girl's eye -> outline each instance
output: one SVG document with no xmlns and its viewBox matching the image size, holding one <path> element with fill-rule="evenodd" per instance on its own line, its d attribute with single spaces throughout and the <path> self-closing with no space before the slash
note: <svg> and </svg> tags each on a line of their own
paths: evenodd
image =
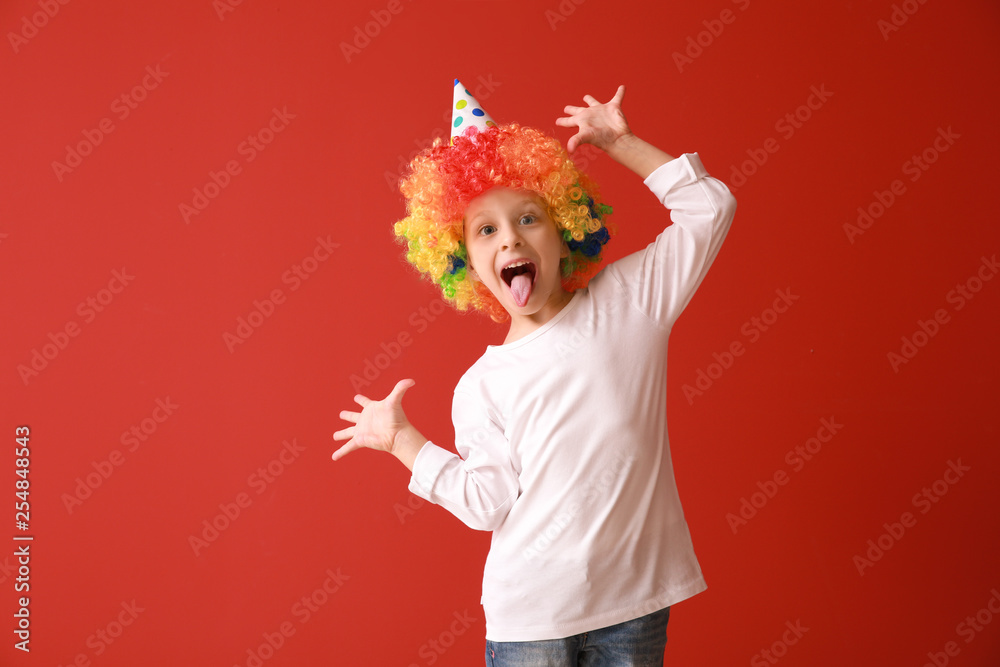
<svg viewBox="0 0 1000 667">
<path fill-rule="evenodd" d="M 479 231 L 479 235 L 487 235 L 491 233 L 490 229 L 491 230 L 496 230 L 495 226 L 491 225 L 484 225 Z M 536 221 L 536 216 L 529 214 L 525 214 L 519 219 L 519 223 L 522 223 L 526 220 L 530 221 L 526 224 L 530 224 Z"/>
</svg>

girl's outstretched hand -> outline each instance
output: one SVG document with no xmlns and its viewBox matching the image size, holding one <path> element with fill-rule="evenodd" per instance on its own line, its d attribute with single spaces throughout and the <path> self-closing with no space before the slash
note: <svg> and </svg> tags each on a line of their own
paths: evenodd
<svg viewBox="0 0 1000 667">
<path fill-rule="evenodd" d="M 363 408 L 360 413 L 356 412 L 341 411 L 339 416 L 344 420 L 353 422 L 355 425 L 333 433 L 334 440 L 344 440 L 349 438 L 348 442 L 333 453 L 332 458 L 335 461 L 354 450 L 365 447 L 380 451 L 393 452 L 395 437 L 409 422 L 401 406 L 402 397 L 406 390 L 415 385 L 415 380 L 405 379 L 398 382 L 388 396 L 379 402 L 360 394 L 354 395 L 354 400 Z"/>
<path fill-rule="evenodd" d="M 580 130 L 567 141 L 567 150 L 571 153 L 582 143 L 589 143 L 606 151 L 620 138 L 631 133 L 624 115 L 620 109 L 626 86 L 620 85 L 615 95 L 609 102 L 602 104 L 590 95 L 585 95 L 583 99 L 589 107 L 580 107 L 567 105 L 563 110 L 571 116 L 557 119 L 555 124 L 565 126 L 577 126 Z"/>
</svg>

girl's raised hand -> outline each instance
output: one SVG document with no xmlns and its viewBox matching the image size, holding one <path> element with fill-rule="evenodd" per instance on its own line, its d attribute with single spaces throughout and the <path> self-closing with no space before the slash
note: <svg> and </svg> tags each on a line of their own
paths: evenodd
<svg viewBox="0 0 1000 667">
<path fill-rule="evenodd" d="M 331 455 L 334 461 L 359 448 L 364 447 L 380 451 L 392 452 L 396 434 L 410 424 L 400 404 L 405 391 L 414 385 L 415 381 L 411 379 L 405 379 L 398 382 L 388 396 L 379 402 L 358 393 L 353 399 L 363 408 L 360 413 L 356 412 L 341 411 L 339 416 L 344 420 L 353 422 L 355 425 L 333 433 L 334 440 L 350 440 Z"/>
<path fill-rule="evenodd" d="M 571 153 L 582 143 L 589 143 L 606 151 L 620 138 L 631 133 L 621 107 L 626 86 L 620 85 L 615 95 L 609 102 L 602 104 L 590 95 L 585 95 L 583 99 L 589 106 L 581 107 L 567 105 L 563 110 L 571 116 L 557 119 L 555 124 L 565 126 L 577 126 L 580 130 L 567 141 L 567 150 Z"/>
</svg>

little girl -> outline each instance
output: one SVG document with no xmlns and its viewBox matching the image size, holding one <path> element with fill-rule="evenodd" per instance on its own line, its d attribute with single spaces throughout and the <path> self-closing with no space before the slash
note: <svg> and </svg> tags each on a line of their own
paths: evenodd
<svg viewBox="0 0 1000 667">
<path fill-rule="evenodd" d="M 667 342 L 671 328 L 706 275 L 728 231 L 735 212 L 735 200 L 724 184 L 708 175 L 696 152 L 674 158 L 633 135 L 621 110 L 624 85 L 606 105 L 585 95 L 586 107 L 567 106 L 556 124 L 579 129 L 567 142 L 568 151 L 589 142 L 638 175 L 669 212 L 672 222 L 646 247 L 598 270 L 603 248 L 613 233 L 594 184 L 578 170 L 557 140 L 519 124 L 496 125 L 456 79 L 452 144 L 437 143 L 416 157 L 401 184 L 409 215 L 394 228 L 408 246 L 407 259 L 442 289 L 444 296 L 462 310 L 472 307 L 510 325 L 503 345 L 490 345 L 454 388 L 452 416 L 458 455 L 427 441 L 408 420 L 400 404 L 413 379 L 400 380 L 383 401 L 355 395 L 362 412 L 341 411 L 340 418 L 355 424 L 332 435 L 347 442 L 332 455 L 335 461 L 361 446 L 394 454 L 411 472 L 410 491 L 441 506 L 474 529 L 493 531 L 483 579 L 487 665 L 662 665 L 670 606 L 706 589 L 675 485 L 666 421 Z"/>
</svg>

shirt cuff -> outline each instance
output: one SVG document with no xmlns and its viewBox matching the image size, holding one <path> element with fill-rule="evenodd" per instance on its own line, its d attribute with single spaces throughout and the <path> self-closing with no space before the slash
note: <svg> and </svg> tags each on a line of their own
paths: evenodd
<svg viewBox="0 0 1000 667">
<path fill-rule="evenodd" d="M 708 175 L 697 152 L 693 153 L 686 153 L 661 165 L 656 169 L 644 180 L 644 184 L 663 202 L 667 194 L 674 189 L 693 183 Z"/>
<path fill-rule="evenodd" d="M 419 451 L 414 460 L 410 481 L 407 488 L 416 495 L 430 501 L 434 484 L 442 469 L 457 455 L 436 445 L 428 440 Z"/>
</svg>

